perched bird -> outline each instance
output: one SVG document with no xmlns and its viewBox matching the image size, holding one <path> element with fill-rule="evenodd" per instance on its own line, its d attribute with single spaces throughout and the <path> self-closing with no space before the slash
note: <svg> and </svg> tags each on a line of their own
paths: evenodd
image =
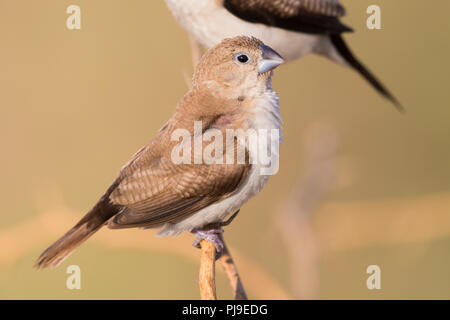
<svg viewBox="0 0 450 320">
<path fill-rule="evenodd" d="M 219 251 L 222 245 L 218 235 L 221 231 L 220 224 L 226 217 L 238 211 L 244 203 L 261 191 L 270 176 L 261 174 L 262 163 L 250 160 L 256 157 L 255 150 L 249 144 L 235 136 L 225 142 L 217 141 L 222 148 L 214 149 L 214 159 L 220 159 L 220 155 L 235 154 L 241 148 L 246 153 L 244 162 L 222 163 L 218 161 L 210 163 L 194 160 L 198 154 L 195 144 L 199 137 L 195 130 L 195 123 L 200 123 L 199 134 L 206 137 L 209 133 L 220 134 L 242 130 L 280 130 L 280 113 L 278 97 L 271 87 L 272 70 L 284 62 L 281 56 L 272 49 L 255 38 L 241 36 L 225 40 L 205 53 L 194 74 L 192 88 L 181 100 L 177 106 L 174 114 L 160 130 L 157 136 L 135 154 L 121 170 L 119 175 L 94 207 L 69 231 L 41 254 L 37 262 L 37 268 L 57 266 L 83 242 L 105 225 L 112 229 L 129 228 L 163 228 L 159 235 L 177 235 L 183 232 L 192 232 L 202 239 L 214 242 Z M 193 152 L 180 163 L 174 156 L 182 147 Z M 180 142 L 179 132 L 185 132 L 193 139 Z M 218 226 L 204 231 L 204 227 L 212 224 Z M 206 140 L 201 140 L 201 146 L 209 145 Z"/>
<path fill-rule="evenodd" d="M 343 24 L 339 19 L 346 14 L 344 7 L 336 0 L 190 0 L 165 0 L 168 6 L 181 26 L 187 30 L 190 36 L 195 63 L 200 58 L 202 46 L 208 48 L 220 42 L 223 38 L 241 35 L 253 36 L 259 39 L 279 52 L 288 62 L 308 54 L 313 53 L 324 56 L 333 61 L 352 68 L 362 76 L 381 94 L 392 102 L 401 111 L 401 106 L 391 93 L 384 86 L 354 55 L 342 37 L 342 33 L 351 32 L 351 28 Z"/>
</svg>

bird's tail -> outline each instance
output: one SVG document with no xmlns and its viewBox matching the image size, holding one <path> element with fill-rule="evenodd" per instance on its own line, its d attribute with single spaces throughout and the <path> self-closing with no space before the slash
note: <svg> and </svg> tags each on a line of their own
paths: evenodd
<svg viewBox="0 0 450 320">
<path fill-rule="evenodd" d="M 86 214 L 76 225 L 63 236 L 43 252 L 39 257 L 35 267 L 39 269 L 49 267 L 56 267 L 64 261 L 75 249 L 96 232 L 113 216 L 120 210 L 118 208 L 102 198 L 93 209 Z"/>
<path fill-rule="evenodd" d="M 404 112 L 404 109 L 398 101 L 386 88 L 373 74 L 370 70 L 363 65 L 355 56 L 350 49 L 340 34 L 334 34 L 330 35 L 331 41 L 334 47 L 340 55 L 348 64 L 362 75 L 379 93 L 392 102 L 399 111 Z"/>
</svg>

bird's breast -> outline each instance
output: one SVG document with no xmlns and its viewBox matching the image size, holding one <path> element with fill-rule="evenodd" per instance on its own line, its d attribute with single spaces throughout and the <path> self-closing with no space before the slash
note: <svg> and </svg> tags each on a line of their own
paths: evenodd
<svg viewBox="0 0 450 320">
<path fill-rule="evenodd" d="M 239 187 L 228 197 L 201 210 L 195 214 L 176 224 L 168 224 L 160 233 L 160 235 L 176 235 L 184 231 L 188 231 L 214 222 L 221 221 L 227 216 L 235 212 L 251 198 L 260 192 L 267 182 L 270 176 L 276 173 L 271 170 L 278 166 L 278 151 L 277 147 L 280 141 L 271 141 L 271 138 L 266 139 L 261 139 L 260 134 L 269 134 L 272 132 L 278 132 L 278 137 L 281 137 L 281 120 L 279 102 L 277 94 L 269 88 L 264 94 L 259 97 L 253 99 L 253 104 L 250 111 L 246 117 L 247 128 L 259 132 L 257 149 L 250 148 L 249 153 L 253 163 L 250 170 L 249 174 Z M 269 164 L 261 163 L 261 152 L 270 157 Z"/>
</svg>

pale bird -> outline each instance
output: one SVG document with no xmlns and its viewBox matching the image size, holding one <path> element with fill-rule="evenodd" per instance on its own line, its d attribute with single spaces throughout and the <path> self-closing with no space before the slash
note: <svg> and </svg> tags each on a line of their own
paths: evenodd
<svg viewBox="0 0 450 320">
<path fill-rule="evenodd" d="M 224 133 L 229 130 L 280 130 L 281 123 L 278 97 L 271 87 L 272 70 L 284 62 L 280 55 L 257 39 L 243 36 L 223 41 L 215 47 L 207 51 L 197 66 L 193 79 L 192 89 L 181 99 L 173 115 L 153 140 L 137 152 L 121 170 L 118 177 L 91 210 L 69 231 L 41 254 L 37 263 L 38 268 L 57 266 L 83 242 L 104 226 L 114 229 L 127 228 L 162 228 L 159 235 L 177 235 L 183 232 L 192 232 L 198 236 L 196 243 L 201 239 L 206 239 L 215 243 L 219 251 L 223 245 L 220 241 L 221 223 L 228 216 L 239 210 L 242 205 L 262 190 L 269 177 L 261 174 L 261 163 L 248 161 L 254 156 L 254 149 L 244 142 L 234 138 L 231 146 L 233 154 L 239 143 L 243 144 L 247 159 L 242 163 L 174 163 L 173 150 L 180 144 L 172 138 L 177 129 L 188 130 L 190 136 L 195 135 L 194 121 L 202 121 L 201 132 L 206 135 L 213 130 Z M 217 226 L 205 231 L 204 227 L 212 225 Z"/>
<path fill-rule="evenodd" d="M 292 61 L 311 53 L 320 55 L 340 64 L 354 69 L 371 84 L 373 88 L 390 101 L 400 110 L 404 110 L 396 99 L 376 77 L 356 58 L 343 39 L 342 33 L 354 31 L 338 19 L 346 14 L 345 8 L 336 0 L 166 0 L 167 5 L 179 23 L 190 35 L 195 64 L 201 55 L 202 47 L 210 48 L 218 43 L 224 38 L 241 35 L 252 36 L 258 38 L 281 54 L 288 61 Z"/>
</svg>

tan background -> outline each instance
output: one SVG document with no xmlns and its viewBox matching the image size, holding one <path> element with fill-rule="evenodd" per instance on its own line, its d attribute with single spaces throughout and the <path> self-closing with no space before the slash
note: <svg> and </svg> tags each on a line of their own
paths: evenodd
<svg viewBox="0 0 450 320">
<path fill-rule="evenodd" d="M 358 56 L 384 81 L 409 111 L 402 116 L 353 72 L 318 57 L 310 56 L 279 69 L 273 84 L 281 97 L 284 132 L 280 173 L 272 179 L 263 192 L 244 207 L 241 214 L 226 233 L 251 298 L 450 298 L 450 120 L 449 59 L 450 2 L 446 0 L 361 0 L 343 2 L 350 14 L 343 20 L 357 31 L 345 37 Z M 185 75 L 191 75 L 190 56 L 186 34 L 175 22 L 163 1 L 113 0 L 44 1 L 0 0 L 0 147 L 0 191 L 2 203 L 0 226 L 0 298 L 162 298 L 198 298 L 197 277 L 199 252 L 190 246 L 193 236 L 186 235 L 176 239 L 158 239 L 153 231 L 120 231 L 102 230 L 56 270 L 38 272 L 31 268 L 38 254 L 77 220 L 99 197 L 134 151 L 147 142 L 170 116 L 177 102 L 187 90 Z M 286 247 L 279 224 L 281 213 L 299 209 L 285 204 L 287 199 L 312 199 L 319 193 L 319 201 L 304 217 L 301 227 L 290 231 L 294 244 Z M 65 28 L 66 7 L 76 3 L 82 8 L 82 31 L 70 31 Z M 82 271 L 82 290 L 76 292 L 65 289 L 66 269 L 69 264 L 78 264 Z M 375 3 L 381 5 L 383 30 L 369 31 L 365 26 L 367 6 Z M 366 267 L 374 263 L 382 268 L 382 291 L 369 291 L 366 287 Z M 220 298 L 230 297 L 226 278 L 219 272 L 218 288 Z M 299 190 L 293 188 L 300 179 Z"/>
</svg>

